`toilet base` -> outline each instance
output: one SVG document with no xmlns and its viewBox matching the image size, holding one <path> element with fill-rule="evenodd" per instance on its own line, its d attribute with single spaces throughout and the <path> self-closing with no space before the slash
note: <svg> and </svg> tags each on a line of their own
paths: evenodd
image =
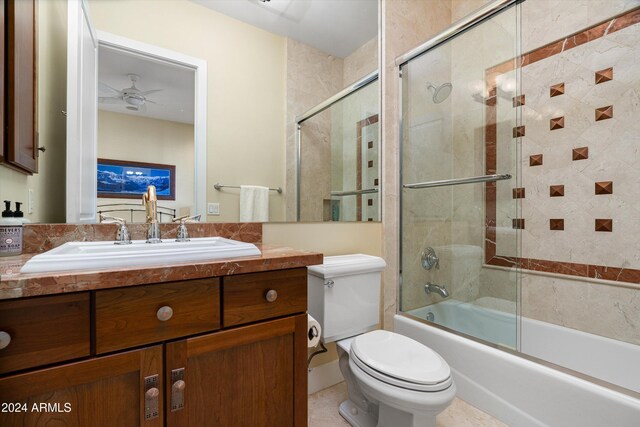
<svg viewBox="0 0 640 427">
<path fill-rule="evenodd" d="M 363 411 L 359 408 L 352 402 L 350 400 L 346 400 L 340 404 L 339 409 L 339 413 L 351 426 L 356 427 L 376 427 L 378 423 L 376 419 L 370 414 Z"/>
</svg>

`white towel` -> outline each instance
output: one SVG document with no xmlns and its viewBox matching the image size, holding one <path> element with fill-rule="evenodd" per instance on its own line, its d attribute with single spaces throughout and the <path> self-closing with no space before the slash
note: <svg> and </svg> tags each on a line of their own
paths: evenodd
<svg viewBox="0 0 640 427">
<path fill-rule="evenodd" d="M 240 185 L 240 222 L 267 222 L 269 219 L 269 191 L 268 187 L 245 185 Z"/>
</svg>

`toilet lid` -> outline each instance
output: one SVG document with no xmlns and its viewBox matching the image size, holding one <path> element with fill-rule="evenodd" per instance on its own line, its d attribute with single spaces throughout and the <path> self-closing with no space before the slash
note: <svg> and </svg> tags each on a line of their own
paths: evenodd
<svg viewBox="0 0 640 427">
<path fill-rule="evenodd" d="M 430 385 L 438 384 L 448 380 L 451 375 L 450 368 L 444 359 L 434 351 L 422 344 L 408 337 L 384 330 L 376 330 L 356 337 L 352 343 L 351 350 L 361 362 L 369 367 L 390 377 L 415 384 Z"/>
</svg>

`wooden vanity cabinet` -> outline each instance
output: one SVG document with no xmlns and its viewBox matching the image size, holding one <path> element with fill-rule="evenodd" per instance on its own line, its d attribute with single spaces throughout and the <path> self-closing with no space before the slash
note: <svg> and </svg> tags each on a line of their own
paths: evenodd
<svg viewBox="0 0 640 427">
<path fill-rule="evenodd" d="M 159 405 L 157 415 L 150 419 L 145 419 L 145 378 L 156 376 L 159 381 L 156 388 L 159 395 L 162 388 L 162 346 L 158 345 L 144 349 L 125 352 L 84 361 L 12 376 L 0 379 L 0 425 L 4 427 L 44 426 L 57 425 L 68 427 L 94 427 L 137 426 L 159 427 L 163 425 L 162 404 Z"/>
<path fill-rule="evenodd" d="M 74 304 L 82 307 L 62 317 L 65 326 L 75 318 L 75 330 L 91 329 L 91 336 L 76 335 L 73 341 L 81 350 L 91 348 L 90 353 L 69 353 L 68 362 L 48 367 L 29 364 L 30 370 L 8 367 L 0 380 L 0 426 L 52 425 L 77 426 L 144 426 L 299 427 L 307 425 L 306 268 L 296 269 L 110 289 L 13 301 L 0 301 L 0 317 L 3 305 L 9 308 L 39 300 L 52 307 Z M 51 313 L 28 312 L 28 304 L 22 317 L 36 316 L 19 338 L 35 334 L 37 323 L 51 331 L 57 326 Z M 238 301 L 247 301 L 250 315 L 242 320 L 234 315 L 230 327 L 224 323 L 225 298 L 229 294 L 231 313 L 239 313 Z M 0 352 L 0 364 L 4 350 L 11 348 L 13 341 Z M 172 315 L 167 317 L 163 309 L 170 307 Z M 71 358 L 84 356 L 84 360 L 70 362 Z"/>
</svg>

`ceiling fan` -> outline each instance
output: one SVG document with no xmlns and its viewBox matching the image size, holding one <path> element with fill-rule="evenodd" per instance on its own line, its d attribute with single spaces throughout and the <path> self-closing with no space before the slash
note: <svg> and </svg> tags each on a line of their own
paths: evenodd
<svg viewBox="0 0 640 427">
<path fill-rule="evenodd" d="M 147 98 L 147 96 L 153 93 L 161 91 L 163 89 L 157 89 L 145 91 L 141 91 L 136 87 L 136 83 L 140 78 L 140 76 L 135 74 L 127 74 L 131 81 L 131 87 L 118 90 L 104 83 L 99 82 L 99 86 L 100 90 L 111 94 L 111 96 L 99 96 L 99 103 L 114 104 L 124 104 L 127 109 L 134 111 L 146 111 L 146 103 L 152 103 L 157 103 Z"/>
</svg>

